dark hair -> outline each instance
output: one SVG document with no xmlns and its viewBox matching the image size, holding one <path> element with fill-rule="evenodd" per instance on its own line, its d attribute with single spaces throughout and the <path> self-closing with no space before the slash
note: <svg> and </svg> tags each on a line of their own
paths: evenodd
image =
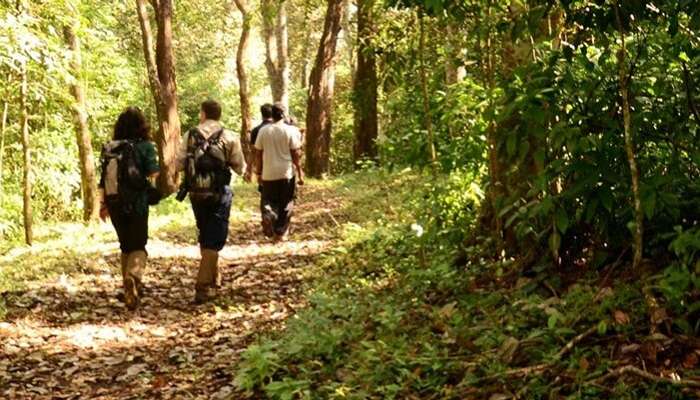
<svg viewBox="0 0 700 400">
<path fill-rule="evenodd" d="M 270 103 L 265 103 L 260 107 L 260 111 L 263 119 L 273 118 L 273 114 L 272 111 L 273 107 Z"/>
<path fill-rule="evenodd" d="M 120 114 L 114 126 L 113 140 L 149 140 L 150 126 L 142 111 L 137 107 L 129 107 Z"/>
<path fill-rule="evenodd" d="M 279 103 L 275 103 L 272 107 L 272 116 L 273 120 L 278 121 L 283 119 L 285 114 L 285 108 L 283 104 Z"/>
<path fill-rule="evenodd" d="M 207 100 L 201 104 L 201 109 L 204 114 L 206 119 L 216 120 L 216 121 L 220 120 L 222 114 L 222 110 L 221 105 L 217 102 L 213 100 Z"/>
</svg>

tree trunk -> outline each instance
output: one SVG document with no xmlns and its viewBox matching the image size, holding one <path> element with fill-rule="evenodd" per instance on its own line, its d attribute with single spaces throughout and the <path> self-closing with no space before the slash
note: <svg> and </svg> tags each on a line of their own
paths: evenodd
<svg viewBox="0 0 700 400">
<path fill-rule="evenodd" d="M 0 205 L 2 205 L 4 197 L 4 188 L 2 187 L 3 183 L 3 176 L 4 170 L 3 170 L 5 146 L 5 135 L 7 122 L 8 106 L 8 102 L 4 100 L 3 104 L 3 108 L 2 119 L 0 125 Z"/>
<path fill-rule="evenodd" d="M 31 246 L 33 240 L 32 217 L 32 204 L 31 200 L 32 190 L 32 179 L 29 128 L 29 115 L 27 103 L 28 89 L 27 65 L 26 61 L 22 63 L 20 73 L 20 103 L 21 127 L 23 158 L 23 218 L 25 234 L 25 243 Z"/>
<path fill-rule="evenodd" d="M 300 71 L 300 79 L 302 88 L 307 89 L 309 76 L 308 75 L 308 67 L 311 49 L 312 45 L 311 40 L 312 29 L 305 29 L 303 46 L 302 49 L 302 65 Z M 309 0 L 306 0 L 304 7 L 304 21 L 307 21 L 310 17 L 311 9 L 311 5 L 309 4 Z"/>
<path fill-rule="evenodd" d="M 430 161 L 432 166 L 436 168 L 437 159 L 432 122 L 432 118 L 430 110 L 427 72 L 425 62 L 425 26 L 424 17 L 422 11 L 419 11 L 419 16 L 420 42 L 419 47 L 421 84 L 423 100 L 424 122 L 428 137 L 428 145 L 430 153 Z"/>
<path fill-rule="evenodd" d="M 142 36 L 142 46 L 143 48 L 147 74 L 152 95 L 156 104 L 159 102 L 160 96 L 160 87 L 154 51 L 153 36 L 145 0 L 136 0 L 137 10 Z M 157 106 L 155 111 L 158 112 Z"/>
<path fill-rule="evenodd" d="M 280 4 L 277 15 L 277 21 L 275 33 L 276 38 L 277 58 L 277 69 L 278 77 L 281 87 L 278 96 L 274 96 L 274 100 L 281 103 L 288 109 L 289 97 L 289 72 L 288 49 L 288 21 L 286 9 L 287 1 L 281 1 Z"/>
<path fill-rule="evenodd" d="M 263 0 L 261 4 L 263 8 L 262 12 L 263 16 L 262 20 L 263 24 L 263 41 L 265 45 L 265 64 L 267 71 L 274 102 L 281 102 L 286 107 L 288 107 L 288 95 L 289 77 L 288 54 L 288 26 L 286 8 L 286 1 L 281 0 L 276 7 L 273 0 Z"/>
<path fill-rule="evenodd" d="M 344 39 L 348 60 L 348 64 L 350 72 L 351 81 L 353 85 L 357 67 L 355 56 L 353 39 L 351 21 L 351 10 L 352 0 L 345 0 L 343 17 L 341 21 L 341 28 L 344 32 Z"/>
<path fill-rule="evenodd" d="M 620 89 L 622 100 L 623 119 L 625 146 L 626 153 L 631 175 L 631 186 L 633 198 L 633 204 L 635 220 L 633 266 L 635 269 L 640 266 L 643 255 L 643 213 L 641 201 L 639 177 L 640 173 L 636 162 L 636 158 L 631 121 L 630 95 L 629 88 L 629 79 L 626 64 L 626 53 L 625 34 L 618 6 L 615 3 L 615 11 L 618 28 L 621 38 L 621 48 L 617 54 Z"/>
<path fill-rule="evenodd" d="M 241 128 L 240 133 L 241 141 L 248 165 L 252 166 L 254 161 L 251 156 L 252 152 L 249 136 L 252 124 L 251 109 L 249 94 L 247 73 L 245 68 L 246 60 L 246 54 L 248 46 L 251 23 L 251 17 L 245 0 L 235 0 L 236 5 L 242 16 L 242 27 L 240 39 L 237 51 L 236 65 L 237 67 L 237 74 L 239 82 L 239 92 L 241 115 Z"/>
<path fill-rule="evenodd" d="M 180 142 L 181 127 L 178 112 L 177 88 L 174 67 L 174 60 L 172 42 L 172 17 L 173 11 L 172 0 L 152 0 L 152 4 L 156 13 L 156 19 L 158 27 L 155 55 L 153 53 L 153 40 L 146 8 L 145 0 L 136 0 L 137 8 L 142 34 L 144 53 L 149 80 L 158 118 L 158 129 L 156 133 L 156 143 L 158 148 L 160 168 L 160 173 L 158 177 L 158 187 L 162 194 L 171 194 L 177 190 L 178 182 L 178 175 L 176 163 L 177 152 Z"/>
<path fill-rule="evenodd" d="M 458 66 L 455 62 L 460 56 L 461 46 L 454 44 L 459 35 L 454 32 L 456 28 L 450 19 L 446 24 L 446 39 L 445 46 L 447 51 L 445 64 L 446 80 L 446 84 L 450 86 L 455 84 L 462 80 L 466 75 L 466 69 L 462 66 Z"/>
<path fill-rule="evenodd" d="M 375 141 L 378 135 L 377 96 L 377 90 L 378 82 L 377 77 L 375 53 L 372 41 L 373 13 L 374 0 L 359 0 L 357 16 L 357 68 L 354 83 L 354 104 L 355 108 L 354 121 L 355 136 L 354 153 L 355 162 L 364 158 L 375 159 L 377 154 Z"/>
<path fill-rule="evenodd" d="M 319 177 L 329 171 L 330 144 L 332 125 L 332 105 L 334 85 L 334 74 L 336 47 L 344 5 L 344 0 L 328 0 L 323 32 L 312 72 L 310 77 L 306 121 L 307 136 L 306 149 L 306 166 L 308 174 L 313 177 Z"/>
<path fill-rule="evenodd" d="M 64 37 L 67 45 L 71 52 L 70 70 L 74 80 L 70 85 L 70 91 L 76 102 L 72 108 L 76 132 L 76 137 L 79 154 L 79 161 L 81 176 L 81 188 L 83 203 L 83 219 L 87 222 L 97 220 L 99 211 L 99 200 L 97 192 L 95 165 L 90 133 L 88 128 L 85 96 L 79 78 L 82 68 L 80 39 L 76 36 L 75 26 L 66 25 L 64 29 Z"/>
</svg>

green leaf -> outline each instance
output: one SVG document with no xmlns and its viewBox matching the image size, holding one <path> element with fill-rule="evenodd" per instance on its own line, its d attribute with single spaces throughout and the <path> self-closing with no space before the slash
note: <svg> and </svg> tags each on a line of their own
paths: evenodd
<svg viewBox="0 0 700 400">
<path fill-rule="evenodd" d="M 547 322 L 547 325 L 549 329 L 553 329 L 556 325 L 558 318 L 556 313 L 554 313 L 550 315 Z"/>
<path fill-rule="evenodd" d="M 601 335 L 605 335 L 607 331 L 607 323 L 605 320 L 601 320 L 598 325 L 597 328 L 598 334 Z"/>
<path fill-rule="evenodd" d="M 557 208 L 556 215 L 555 214 L 556 221 L 556 225 L 558 229 L 562 234 L 566 233 L 567 230 L 569 226 L 569 219 L 567 213 L 565 209 L 560 207 L 561 208 Z"/>
<path fill-rule="evenodd" d="M 517 146 L 517 135 L 513 133 L 508 136 L 506 143 L 507 156 L 511 157 L 515 154 Z"/>
<path fill-rule="evenodd" d="M 559 233 L 556 228 L 554 228 L 552 233 L 549 238 L 549 246 L 552 253 L 554 257 L 558 257 L 558 253 L 561 243 L 561 237 Z"/>
</svg>

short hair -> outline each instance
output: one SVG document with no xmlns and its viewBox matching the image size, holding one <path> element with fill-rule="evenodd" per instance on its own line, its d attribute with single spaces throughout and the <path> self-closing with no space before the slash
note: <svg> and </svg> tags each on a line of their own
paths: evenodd
<svg viewBox="0 0 700 400">
<path fill-rule="evenodd" d="M 285 113 L 285 107 L 282 103 L 278 102 L 276 102 L 272 107 L 272 118 L 276 121 L 278 121 L 284 119 Z"/>
<path fill-rule="evenodd" d="M 213 100 L 206 100 L 201 105 L 201 110 L 204 114 L 206 119 L 216 120 L 220 120 L 222 113 L 222 109 L 221 105 L 217 102 Z"/>
<path fill-rule="evenodd" d="M 143 112 L 137 107 L 129 107 L 120 114 L 114 126 L 113 139 L 116 140 L 150 140 L 150 126 Z"/>
<path fill-rule="evenodd" d="M 272 108 L 273 108 L 272 104 L 266 103 L 260 107 L 260 111 L 263 119 L 273 118 Z"/>
</svg>

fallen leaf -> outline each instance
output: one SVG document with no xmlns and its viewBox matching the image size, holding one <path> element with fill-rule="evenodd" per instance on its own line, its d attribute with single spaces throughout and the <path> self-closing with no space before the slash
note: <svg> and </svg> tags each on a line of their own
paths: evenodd
<svg viewBox="0 0 700 400">
<path fill-rule="evenodd" d="M 620 325 L 626 325 L 630 323 L 630 319 L 628 315 L 622 311 L 620 310 L 615 310 L 613 314 L 615 322 Z"/>
</svg>

